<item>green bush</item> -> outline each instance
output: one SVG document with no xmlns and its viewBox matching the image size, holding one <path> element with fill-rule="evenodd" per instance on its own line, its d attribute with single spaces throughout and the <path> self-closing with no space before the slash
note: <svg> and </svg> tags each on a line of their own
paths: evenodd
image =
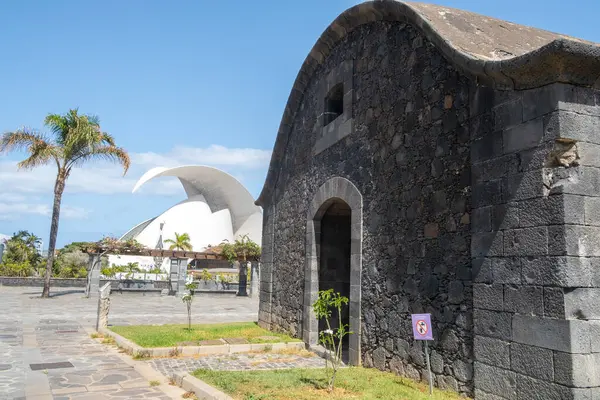
<svg viewBox="0 0 600 400">
<path fill-rule="evenodd" d="M 147 271 L 147 273 L 152 274 L 164 274 L 165 272 L 160 266 L 156 266 L 151 269 Z"/>
<path fill-rule="evenodd" d="M 207 282 L 213 279 L 213 275 L 206 269 L 203 269 L 199 276 L 202 281 Z"/>
<path fill-rule="evenodd" d="M 53 275 L 62 278 L 83 278 L 87 276 L 87 268 L 89 261 L 89 256 L 74 246 L 69 248 L 65 247 L 65 249 L 61 250 L 53 266 Z"/>
<path fill-rule="evenodd" d="M 34 269 L 29 262 L 18 263 L 16 262 L 7 262 L 0 265 L 0 276 L 23 277 L 33 276 Z"/>
</svg>

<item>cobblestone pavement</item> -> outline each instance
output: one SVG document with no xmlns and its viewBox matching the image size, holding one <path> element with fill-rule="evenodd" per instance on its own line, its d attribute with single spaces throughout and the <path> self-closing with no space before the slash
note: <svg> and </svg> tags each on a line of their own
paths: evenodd
<svg viewBox="0 0 600 400">
<path fill-rule="evenodd" d="M 85 329 L 95 326 L 97 299 L 85 299 L 81 290 L 55 289 L 52 299 L 40 299 L 41 288 L 5 287 L 0 286 L 0 303 L 4 309 L 0 316 L 0 399 L 4 400 L 131 399 L 165 399 L 182 398 L 173 394 L 173 388 L 165 384 L 154 387 L 128 362 L 116 350 L 91 339 Z M 111 312 L 109 318 L 111 324 L 138 324 L 185 323 L 187 316 L 185 307 L 179 298 L 169 297 L 116 294 L 111 297 Z M 232 296 L 197 296 L 194 312 L 194 320 L 199 322 L 248 321 L 256 320 L 257 300 Z"/>
<path fill-rule="evenodd" d="M 287 369 L 294 368 L 323 368 L 325 360 L 315 355 L 306 357 L 294 355 L 271 353 L 254 353 L 252 354 L 243 354 L 212 356 L 201 356 L 197 358 L 162 358 L 152 359 L 147 361 L 152 367 L 166 376 L 170 376 L 174 372 L 184 371 L 185 372 L 191 372 L 200 368 L 204 369 L 230 371 L 253 370 Z"/>
</svg>

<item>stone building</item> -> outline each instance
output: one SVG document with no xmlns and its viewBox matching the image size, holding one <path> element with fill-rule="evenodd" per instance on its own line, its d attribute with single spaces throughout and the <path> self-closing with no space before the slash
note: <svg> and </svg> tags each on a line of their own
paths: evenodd
<svg viewBox="0 0 600 400">
<path fill-rule="evenodd" d="M 263 258 L 259 320 L 262 326 L 295 334 L 311 345 L 317 342 L 319 326 L 310 308 L 319 289 L 334 287 L 351 298 L 346 318 L 353 332 L 346 346 L 351 363 L 389 370 L 417 379 L 427 379 L 422 342 L 412 341 L 410 313 L 431 312 L 435 339 L 431 358 L 435 384 L 483 399 L 596 399 L 600 397 L 600 96 L 600 48 L 596 44 L 463 11 L 425 4 L 378 1 L 358 5 L 341 14 L 323 33 L 301 67 L 283 115 L 264 189 L 256 203 L 263 207 Z"/>
</svg>

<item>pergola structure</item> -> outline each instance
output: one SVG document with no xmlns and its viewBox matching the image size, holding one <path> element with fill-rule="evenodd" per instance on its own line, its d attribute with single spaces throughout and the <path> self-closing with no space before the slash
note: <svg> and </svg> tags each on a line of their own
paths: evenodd
<svg viewBox="0 0 600 400">
<path fill-rule="evenodd" d="M 229 260 L 224 255 L 211 252 L 178 251 L 174 250 L 136 248 L 119 250 L 108 247 L 97 246 L 93 248 L 88 249 L 89 263 L 88 284 L 86 288 L 86 297 L 89 293 L 98 291 L 100 282 L 100 273 L 101 257 L 107 255 L 113 254 L 117 255 L 141 256 L 170 258 L 171 262 L 169 274 L 171 285 L 171 293 L 180 293 L 185 287 L 188 260 Z M 247 263 L 250 262 L 252 266 L 252 275 L 257 277 L 252 280 L 258 282 L 258 264 L 259 260 L 258 257 L 238 257 L 233 260 L 239 262 L 239 285 L 238 296 L 247 296 Z"/>
</svg>

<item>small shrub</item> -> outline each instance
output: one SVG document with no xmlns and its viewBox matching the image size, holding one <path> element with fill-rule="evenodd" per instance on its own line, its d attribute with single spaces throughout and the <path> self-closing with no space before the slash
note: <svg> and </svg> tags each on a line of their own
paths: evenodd
<svg viewBox="0 0 600 400">
<path fill-rule="evenodd" d="M 206 283 L 207 282 L 212 280 L 213 279 L 213 275 L 206 269 L 203 269 L 199 276 L 202 281 Z"/>
<path fill-rule="evenodd" d="M 271 352 L 273 350 L 273 346 L 271 345 L 265 345 L 262 350 L 262 352 Z"/>
<path fill-rule="evenodd" d="M 149 381 L 149 385 L 152 387 L 155 387 L 160 385 L 160 382 L 156 380 L 151 380 L 153 381 Z"/>
<path fill-rule="evenodd" d="M 109 336 L 108 337 L 104 337 L 101 343 L 104 344 L 110 345 L 114 345 L 116 343 L 114 338 Z"/>
<path fill-rule="evenodd" d="M 353 333 L 348 330 L 349 326 L 342 323 L 342 308 L 347 306 L 349 299 L 339 293 L 333 291 L 333 289 L 318 291 L 318 298 L 313 305 L 313 309 L 317 318 L 325 320 L 327 329 L 320 333 L 320 341 L 325 347 L 329 356 L 325 358 L 325 371 L 328 381 L 328 390 L 331 392 L 334 388 L 336 376 L 341 364 L 342 354 L 342 343 L 345 336 Z M 338 320 L 338 327 L 332 330 L 330 321 L 333 309 L 337 310 Z M 332 366 L 331 373 L 328 367 L 328 359 L 330 359 Z"/>
</svg>

